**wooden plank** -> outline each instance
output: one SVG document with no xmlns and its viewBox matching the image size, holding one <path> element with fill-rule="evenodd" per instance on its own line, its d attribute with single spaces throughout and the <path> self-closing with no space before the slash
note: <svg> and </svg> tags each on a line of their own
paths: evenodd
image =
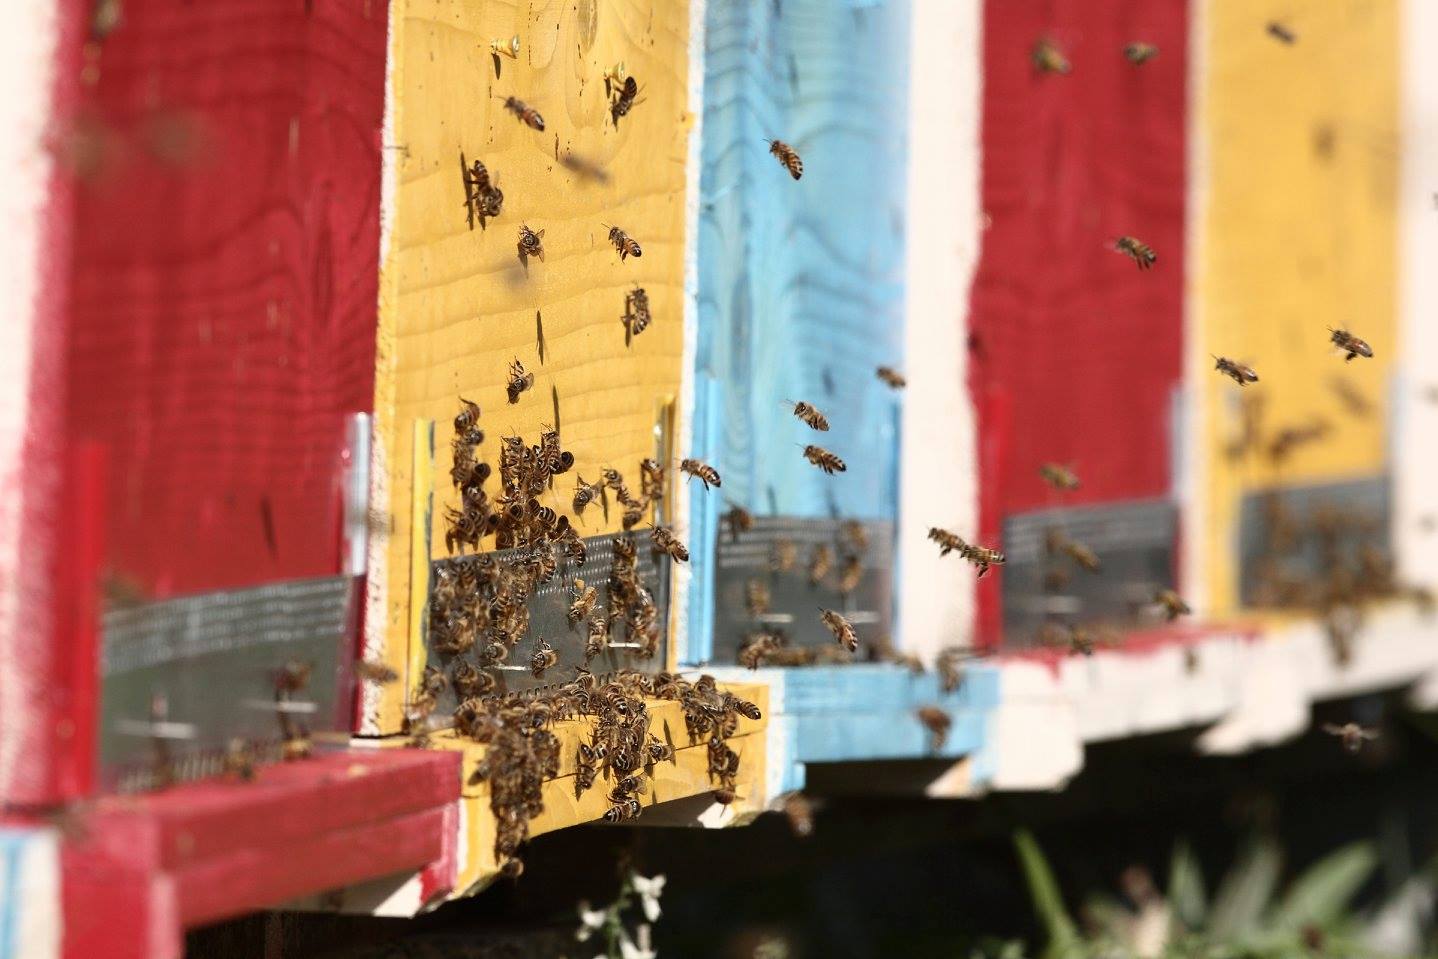
<svg viewBox="0 0 1438 959">
<path fill-rule="evenodd" d="M 1063 499 L 1069 505 L 1162 497 L 1170 491 L 1171 401 L 1182 370 L 1188 4 L 1109 0 L 1087 4 L 1018 4 L 989 0 L 985 3 L 982 150 L 983 249 L 972 293 L 969 335 L 969 385 L 979 410 L 981 536 L 996 541 L 1006 515 L 1059 504 L 1038 473 L 1044 462 L 1070 463 L 1082 477 L 1082 488 Z M 1155 248 L 1158 264 L 1143 273 L 1112 247 L 1121 235 L 1133 235 Z M 995 640 L 1000 575 L 980 587 L 980 639 Z M 1039 72 L 1030 57 L 1036 43 L 1047 36 L 1073 65 L 1068 74 Z M 1159 56 L 1139 67 L 1125 60 L 1123 47 L 1135 39 L 1156 44 Z"/>
<path fill-rule="evenodd" d="M 377 443 L 387 470 L 387 500 L 375 504 L 392 523 L 384 577 L 392 611 L 385 643 L 391 663 L 403 662 L 409 618 L 411 439 L 406 424 L 416 419 L 434 419 L 443 451 L 460 394 L 480 403 L 486 440 L 479 455 L 494 461 L 500 436 L 517 433 L 533 439 L 543 424 L 557 425 L 577 464 L 544 502 L 567 514 L 575 475 L 594 481 L 603 467 L 614 466 L 636 484 L 638 460 L 655 454 L 656 405 L 678 395 L 683 337 L 683 254 L 687 135 L 687 4 L 634 1 L 554 5 L 539 9 L 512 2 L 405 0 L 396 4 L 392 104 L 398 180 L 386 282 L 393 282 L 394 295 L 382 300 L 380 380 Z M 502 215 L 470 229 L 458 160 L 480 159 L 505 195 Z M 621 62 L 641 86 L 640 101 L 616 128 L 609 113 L 602 74 Z M 621 320 L 626 292 L 638 283 L 648 291 L 654 323 L 627 348 Z M 517 357 L 535 376 L 535 387 L 512 405 L 504 398 L 509 363 Z M 545 260 L 521 264 L 515 247 L 521 223 L 544 232 Z M 643 246 L 643 257 L 622 262 L 607 238 L 605 224 L 619 225 Z M 513 95 L 530 104 L 545 118 L 545 132 L 530 129 L 504 109 L 502 98 Z M 600 184 L 560 164 L 571 153 L 602 166 L 608 180 Z M 398 730 L 400 690 L 391 688 L 376 731 Z M 586 536 L 617 528 L 618 511 L 607 524 L 591 509 L 579 527 Z M 519 58 L 491 57 L 490 42 L 519 34 Z M 442 463 L 435 513 L 458 502 Z M 537 325 L 544 332 L 545 356 L 539 357 Z"/>
<path fill-rule="evenodd" d="M 1198 441 L 1204 469 L 1204 568 L 1210 611 L 1223 615 L 1237 608 L 1237 515 L 1242 494 L 1271 484 L 1299 485 L 1382 473 L 1390 428 L 1386 402 L 1393 360 L 1402 350 L 1396 328 L 1396 214 L 1399 33 L 1397 0 L 1221 0 L 1208 6 L 1200 100 L 1206 106 L 1198 122 L 1208 159 L 1202 190 L 1202 238 L 1197 260 L 1193 369 L 1204 425 Z M 1247 361 L 1258 371 L 1269 425 L 1301 426 L 1320 416 L 1333 427 L 1325 439 L 1295 449 L 1280 469 L 1261 456 L 1232 461 L 1224 451 L 1239 429 L 1237 387 L 1211 370 L 1213 353 Z M 1375 358 L 1345 364 L 1327 340 L 1327 327 L 1350 328 L 1374 345 Z M 1366 419 L 1347 412 L 1330 385 L 1340 377 L 1379 411 Z M 1287 25 L 1299 38 L 1290 46 L 1277 41 L 1264 28 L 1275 19 Z"/>
</svg>

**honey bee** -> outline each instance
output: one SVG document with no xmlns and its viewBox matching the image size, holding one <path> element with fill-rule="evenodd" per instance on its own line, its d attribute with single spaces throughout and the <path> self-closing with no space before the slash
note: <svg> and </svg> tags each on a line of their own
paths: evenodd
<svg viewBox="0 0 1438 959">
<path fill-rule="evenodd" d="M 1345 353 L 1345 362 L 1349 362 L 1353 359 L 1360 356 L 1370 358 L 1374 355 L 1370 344 L 1345 330 L 1329 328 L 1332 343 Z"/>
<path fill-rule="evenodd" d="M 792 570 L 797 559 L 797 548 L 791 539 L 779 538 L 772 544 L 769 562 L 769 568 L 772 573 L 782 573 Z"/>
<path fill-rule="evenodd" d="M 827 419 L 824 414 L 811 404 L 800 401 L 792 404 L 794 415 L 811 428 L 818 431 L 828 431 L 830 427 Z"/>
<path fill-rule="evenodd" d="M 746 607 L 750 616 L 754 618 L 758 618 L 766 614 L 771 608 L 771 594 L 768 584 L 758 578 L 748 579 L 745 587 Z"/>
<path fill-rule="evenodd" d="M 621 317 L 626 333 L 626 347 L 631 342 L 632 338 L 642 333 L 651 322 L 652 318 L 647 293 L 643 288 L 636 287 L 626 295 L 625 312 Z"/>
<path fill-rule="evenodd" d="M 1291 45 L 1295 43 L 1297 38 L 1295 34 L 1285 25 L 1276 21 L 1271 21 L 1266 26 L 1266 30 L 1268 34 L 1286 45 Z"/>
<path fill-rule="evenodd" d="M 1070 539 L 1064 539 L 1059 546 L 1059 550 L 1072 559 L 1075 563 L 1088 572 L 1097 573 L 1101 571 L 1101 562 L 1095 553 L 1086 545 Z"/>
<path fill-rule="evenodd" d="M 1232 378 L 1238 385 L 1243 386 L 1252 383 L 1258 382 L 1258 376 L 1252 368 L 1224 357 L 1215 356 L 1216 364 L 1215 369 L 1223 374 Z"/>
<path fill-rule="evenodd" d="M 381 685 L 385 685 L 398 680 L 399 676 L 396 670 L 384 663 L 369 661 L 357 661 L 354 667 L 357 676 L 366 681 Z"/>
<path fill-rule="evenodd" d="M 307 661 L 289 660 L 274 675 L 274 683 L 277 692 L 290 693 L 302 691 L 309 685 L 315 663 Z"/>
<path fill-rule="evenodd" d="M 609 640 L 609 621 L 603 607 L 596 606 L 590 616 L 585 651 L 586 662 L 601 654 L 608 648 Z"/>
<path fill-rule="evenodd" d="M 841 568 L 838 589 L 842 596 L 847 596 L 857 589 L 861 582 L 864 570 L 860 557 L 853 555 L 848 555 Z"/>
<path fill-rule="evenodd" d="M 1156 261 L 1156 255 L 1152 248 L 1132 236 L 1121 236 L 1115 243 L 1115 250 L 1133 259 L 1140 270 L 1148 270 Z"/>
<path fill-rule="evenodd" d="M 978 568 L 977 578 L 983 578 L 992 566 L 1005 564 L 1006 558 L 1002 552 L 992 548 L 968 545 L 965 558 Z"/>
<path fill-rule="evenodd" d="M 1041 38 L 1034 46 L 1031 56 L 1034 66 L 1041 72 L 1065 75 L 1071 71 L 1071 65 L 1069 61 L 1050 38 Z"/>
<path fill-rule="evenodd" d="M 1379 738 L 1377 730 L 1367 729 L 1356 723 L 1350 722 L 1341 725 L 1326 723 L 1322 726 L 1324 732 L 1340 738 L 1346 751 L 1355 753 L 1360 751 L 1364 743 Z"/>
<path fill-rule="evenodd" d="M 526 125 L 535 130 L 543 132 L 545 128 L 544 120 L 538 112 L 519 99 L 511 96 L 505 98 L 503 105 L 505 109 L 515 114 L 518 119 Z"/>
<path fill-rule="evenodd" d="M 1191 614 L 1191 610 L 1187 603 L 1173 590 L 1164 588 L 1157 591 L 1153 600 L 1162 608 L 1167 621 L 1175 621 L 1179 616 Z"/>
<path fill-rule="evenodd" d="M 544 252 L 542 241 L 545 230 L 533 231 L 526 225 L 522 225 L 519 229 L 519 236 L 517 248 L 520 260 L 527 266 L 527 259 L 532 256 L 544 262 Z"/>
<path fill-rule="evenodd" d="M 954 551 L 978 568 L 978 578 L 982 578 L 988 571 L 991 566 L 1004 564 L 1006 558 L 1002 552 L 994 549 L 969 544 L 956 534 L 940 528 L 930 528 L 928 538 L 939 544 L 943 557 Z"/>
<path fill-rule="evenodd" d="M 827 544 L 816 544 L 811 554 L 807 572 L 810 585 L 817 586 L 827 577 L 833 568 L 834 554 L 832 548 Z"/>
<path fill-rule="evenodd" d="M 916 709 L 916 715 L 920 722 L 930 734 L 930 751 L 937 752 L 943 748 L 952 723 L 952 718 L 944 710 L 934 706 L 922 706 Z"/>
<path fill-rule="evenodd" d="M 585 508 L 599 496 L 602 490 L 602 486 L 598 484 L 590 484 L 585 482 L 581 476 L 577 476 L 577 481 L 572 503 L 573 510 L 576 516 L 582 517 Z"/>
<path fill-rule="evenodd" d="M 737 542 L 741 533 L 748 532 L 753 528 L 754 520 L 752 513 L 740 506 L 731 503 L 731 508 L 723 515 L 723 519 L 729 527 L 732 541 Z"/>
<path fill-rule="evenodd" d="M 804 447 L 804 455 L 807 460 L 828 475 L 832 475 L 837 472 L 845 472 L 847 467 L 843 460 L 833 453 L 821 447 L 812 444 Z"/>
<path fill-rule="evenodd" d="M 541 638 L 530 660 L 530 666 L 532 674 L 535 678 L 541 678 L 545 671 L 557 665 L 558 655 L 550 645 Z"/>
<path fill-rule="evenodd" d="M 524 869 L 524 865 L 522 860 L 516 857 L 512 857 L 507 859 L 500 868 L 499 872 L 500 876 L 511 881 L 516 880 L 523 874 Z"/>
<path fill-rule="evenodd" d="M 649 504 L 645 498 L 625 503 L 621 521 L 624 529 L 629 530 L 643 522 L 645 517 L 645 512 L 648 508 Z"/>
<path fill-rule="evenodd" d="M 858 648 L 858 641 L 856 633 L 852 625 L 840 614 L 832 610 L 820 608 L 821 619 L 824 624 L 834 635 L 838 644 L 852 653 L 856 652 Z"/>
<path fill-rule="evenodd" d="M 1123 52 L 1126 59 L 1135 65 L 1141 65 L 1156 57 L 1159 51 L 1157 47 L 1149 42 L 1135 41 L 1125 45 Z"/>
<path fill-rule="evenodd" d="M 840 533 L 854 551 L 860 554 L 866 553 L 870 545 L 869 534 L 863 523 L 856 520 L 848 520 L 842 525 Z"/>
<path fill-rule="evenodd" d="M 613 123 L 617 127 L 620 118 L 627 115 L 636 103 L 636 98 L 639 91 L 637 82 L 633 76 L 628 76 L 624 81 L 611 104 L 610 110 Z"/>
<path fill-rule="evenodd" d="M 946 693 L 952 693 L 959 688 L 963 680 L 963 669 L 961 662 L 974 657 L 974 651 L 963 647 L 947 647 L 938 654 L 935 664 L 940 680 L 942 690 Z"/>
<path fill-rule="evenodd" d="M 576 796 L 592 787 L 597 777 L 599 769 L 599 757 L 593 747 L 586 743 L 580 742 L 577 748 L 576 771 Z"/>
<path fill-rule="evenodd" d="M 621 262 L 629 256 L 642 257 L 642 250 L 640 245 L 617 226 L 610 226 L 608 234 L 609 242 L 614 245 L 621 256 Z"/>
<path fill-rule="evenodd" d="M 521 394 L 534 386 L 534 374 L 526 371 L 521 361 L 516 357 L 510 364 L 509 372 L 510 376 L 507 386 L 508 399 L 511 404 L 517 403 Z"/>
<path fill-rule="evenodd" d="M 700 479 L 706 490 L 712 488 L 718 488 L 722 485 L 720 475 L 715 468 L 697 459 L 687 458 L 680 461 L 679 469 L 692 478 Z"/>
<path fill-rule="evenodd" d="M 780 644 L 778 639 L 774 634 L 766 632 L 758 632 L 749 635 L 737 653 L 737 659 L 740 665 L 755 671 L 773 654 Z"/>
<path fill-rule="evenodd" d="M 794 180 L 799 180 L 803 174 L 803 163 L 797 152 L 785 142 L 778 140 L 769 140 L 769 152 L 777 158 L 781 164 L 789 173 Z"/>
<path fill-rule="evenodd" d="M 876 368 L 876 376 L 883 382 L 890 387 L 897 390 L 902 389 L 906 386 L 906 378 L 896 370 L 888 366 L 880 366 Z"/>
<path fill-rule="evenodd" d="M 231 775 L 245 782 L 251 781 L 256 777 L 255 752 L 253 745 L 243 738 L 236 737 L 231 739 L 224 757 L 222 766 L 223 772 L 227 775 Z"/>
<path fill-rule="evenodd" d="M 567 618 L 571 628 L 590 614 L 596 602 L 597 592 L 595 587 L 588 587 L 583 579 L 575 578 L 571 585 L 571 595 L 573 599 L 567 613 Z"/>
<path fill-rule="evenodd" d="M 453 422 L 454 432 L 457 436 L 463 436 L 476 426 L 481 413 L 479 405 L 460 396 L 460 401 L 462 405 L 461 411 L 456 415 Z"/>
<path fill-rule="evenodd" d="M 502 191 L 492 183 L 487 170 L 482 162 L 476 158 L 471 168 L 465 171 L 464 178 L 466 193 L 466 203 L 471 213 L 470 228 L 473 228 L 473 218 L 478 217 L 482 229 L 487 218 L 497 217 L 501 212 L 504 197 Z"/>
<path fill-rule="evenodd" d="M 672 746 L 651 736 L 646 749 L 648 764 L 652 764 L 663 761 L 668 761 L 672 763 L 678 763 Z"/>
<path fill-rule="evenodd" d="M 968 546 L 963 539 L 953 532 L 932 526 L 928 533 L 928 538 L 940 546 L 941 556 L 946 556 L 951 552 L 958 552 L 962 555 Z"/>
<path fill-rule="evenodd" d="M 735 789 L 726 786 L 714 790 L 713 795 L 715 802 L 721 805 L 729 805 L 736 801 L 739 797 Z"/>
<path fill-rule="evenodd" d="M 670 529 L 664 526 L 656 526 L 652 528 L 651 537 L 655 550 L 666 554 L 676 561 L 681 562 L 687 562 L 689 558 L 689 552 L 683 543 L 678 540 Z"/>
<path fill-rule="evenodd" d="M 800 792 L 792 792 L 785 797 L 782 804 L 782 809 L 789 823 L 792 833 L 799 838 L 805 838 L 812 835 L 814 829 L 813 808 L 809 800 Z"/>
<path fill-rule="evenodd" d="M 1073 469 L 1057 464 L 1049 463 L 1041 466 L 1040 473 L 1045 482 L 1057 491 L 1072 491 L 1078 489 L 1080 485 L 1080 481 Z"/>
<path fill-rule="evenodd" d="M 646 458 L 640 461 L 640 476 L 641 494 L 645 499 L 654 500 L 661 500 L 664 496 L 665 474 L 666 468 L 653 458 Z"/>
</svg>

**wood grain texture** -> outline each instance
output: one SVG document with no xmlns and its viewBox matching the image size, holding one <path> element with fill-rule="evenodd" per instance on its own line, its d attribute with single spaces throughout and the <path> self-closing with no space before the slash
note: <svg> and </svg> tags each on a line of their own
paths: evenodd
<svg viewBox="0 0 1438 959">
<path fill-rule="evenodd" d="M 656 454 L 655 419 L 678 392 L 683 334 L 683 265 L 688 5 L 640 0 L 537 5 L 484 0 L 405 0 L 395 6 L 394 119 L 399 181 L 387 273 L 394 292 L 382 300 L 380 381 L 376 385 L 378 438 L 388 469 L 388 502 L 377 504 L 392 524 L 387 565 L 388 621 L 384 656 L 397 667 L 407 654 L 412 421 L 435 419 L 439 456 L 433 541 L 443 550 L 443 508 L 458 501 L 447 477 L 449 428 L 461 395 L 480 403 L 486 440 L 478 455 L 496 462 L 499 437 L 517 432 L 533 440 L 543 424 L 556 425 L 577 466 L 557 482 L 546 504 L 568 514 L 575 476 L 593 481 L 610 465 L 636 485 L 638 460 Z M 458 161 L 480 159 L 505 195 L 502 215 L 470 229 Z M 609 114 L 603 74 L 620 61 L 641 86 L 640 101 L 616 128 Z M 626 292 L 638 283 L 648 291 L 654 323 L 627 348 L 622 323 Z M 535 387 L 512 405 L 505 400 L 508 365 L 517 357 L 535 376 Z M 521 265 L 516 248 L 519 224 L 543 231 L 544 260 Z M 618 225 L 642 245 L 643 257 L 622 262 L 607 238 L 607 225 Z M 545 119 L 544 133 L 525 126 L 501 104 L 511 94 L 533 106 Z M 558 162 L 571 153 L 599 164 L 609 175 L 603 184 L 577 174 Z M 522 42 L 519 59 L 500 58 L 497 78 L 489 41 L 517 35 Z M 380 709 L 377 732 L 398 730 L 400 689 Z M 587 536 L 618 528 L 618 510 L 608 525 L 591 509 L 579 529 Z M 539 357 L 536 313 L 544 333 L 544 358 Z"/>
<path fill-rule="evenodd" d="M 699 243 L 699 297 L 692 446 L 695 454 L 720 469 L 724 496 L 695 497 L 691 510 L 692 539 L 712 551 L 714 531 L 725 498 L 761 514 L 893 518 L 897 509 L 898 403 L 873 374 L 877 364 L 902 365 L 903 279 L 908 26 L 908 0 L 861 5 L 830 0 L 787 0 L 783 3 L 710 3 L 707 14 Z M 707 656 L 712 580 L 697 567 L 690 595 L 689 662 Z M 803 459 L 803 444 L 827 446 L 847 461 L 847 473 L 827 477 Z M 833 429 L 821 435 L 808 429 L 782 403 L 810 401 L 826 413 Z M 795 182 L 767 148 L 770 138 L 786 141 L 804 158 L 803 178 Z"/>
<path fill-rule="evenodd" d="M 1198 125 L 1208 154 L 1201 247 L 1197 259 L 1194 376 L 1206 424 L 1197 454 L 1204 458 L 1206 512 L 1204 565 L 1211 613 L 1231 613 L 1237 605 L 1237 527 L 1239 502 L 1245 492 L 1274 484 L 1298 485 L 1379 474 L 1385 470 L 1389 426 L 1386 411 L 1391 366 L 1401 351 L 1396 312 L 1399 24 L 1397 0 L 1219 1 L 1209 8 L 1202 101 L 1207 105 Z M 1327 438 L 1295 450 L 1279 470 L 1261 456 L 1232 461 L 1224 451 L 1239 429 L 1237 386 L 1213 371 L 1212 352 L 1252 364 L 1262 379 L 1251 391 L 1263 391 L 1268 427 L 1301 426 L 1321 417 L 1333 427 Z M 1372 344 L 1376 357 L 1346 363 L 1328 341 L 1328 327 L 1349 328 Z M 1349 414 L 1330 386 L 1341 377 L 1375 406 L 1369 418 Z M 1298 36 L 1295 45 L 1280 44 L 1264 30 L 1270 20 L 1280 20 Z"/>
<path fill-rule="evenodd" d="M 987 226 L 972 295 L 969 340 L 969 385 L 979 410 L 981 536 L 996 543 L 1005 515 L 1056 504 L 1038 472 L 1044 462 L 1070 463 L 1084 484 L 1065 500 L 1076 505 L 1163 496 L 1170 492 L 1171 402 L 1181 375 L 1188 4 L 1111 0 L 1094 3 L 1018 4 L 987 0 L 984 16 L 982 204 Z M 981 641 L 996 640 L 1000 571 L 979 587 Z M 1030 58 L 1034 45 L 1048 36 L 1072 62 L 1067 75 L 1038 72 Z M 1121 235 L 1136 236 L 1157 251 L 1157 265 L 1144 273 L 1112 247 Z M 1138 68 L 1123 57 L 1123 45 L 1137 39 L 1157 45 L 1158 57 Z"/>
<path fill-rule="evenodd" d="M 379 130 L 383 101 L 386 12 L 385 0 L 359 0 L 309 5 L 283 0 L 235 0 L 197 5 L 135 0 L 86 67 L 94 77 L 65 136 L 78 183 L 66 374 L 67 436 L 104 444 L 110 464 L 105 534 L 107 571 L 122 588 L 154 597 L 338 572 L 345 416 L 371 403 L 378 238 Z"/>
</svg>

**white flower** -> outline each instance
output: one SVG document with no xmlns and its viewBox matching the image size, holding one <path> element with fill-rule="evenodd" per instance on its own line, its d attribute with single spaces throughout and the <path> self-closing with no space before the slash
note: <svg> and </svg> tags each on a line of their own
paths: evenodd
<svg viewBox="0 0 1438 959">
<path fill-rule="evenodd" d="M 639 945 L 631 941 L 626 931 L 621 931 L 619 942 L 622 959 L 656 959 L 658 953 L 650 947 L 649 926 L 641 924 L 638 928 Z M 662 877 L 658 877 L 662 882 Z"/>
<path fill-rule="evenodd" d="M 581 942 L 587 940 L 596 931 L 603 928 L 606 924 L 608 917 L 608 910 L 591 910 L 587 901 L 581 901 L 577 907 L 582 926 L 576 932 L 576 939 Z"/>
<path fill-rule="evenodd" d="M 648 878 L 632 872 L 631 877 L 631 883 L 635 891 L 640 897 L 643 911 L 647 919 L 651 922 L 657 921 L 661 913 L 659 901 L 666 879 L 665 875 L 660 875 Z"/>
</svg>

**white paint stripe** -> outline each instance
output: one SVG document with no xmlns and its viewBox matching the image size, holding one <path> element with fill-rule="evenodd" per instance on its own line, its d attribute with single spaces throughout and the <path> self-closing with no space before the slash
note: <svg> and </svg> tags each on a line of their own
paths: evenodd
<svg viewBox="0 0 1438 959">
<path fill-rule="evenodd" d="M 1401 575 L 1414 581 L 1438 586 L 1438 528 L 1424 529 L 1425 517 L 1438 524 L 1438 405 L 1422 396 L 1429 387 L 1438 388 L 1438 252 L 1438 112 L 1438 62 L 1432 57 L 1431 40 L 1438 35 L 1438 5 L 1431 0 L 1405 0 L 1400 30 L 1403 39 L 1399 211 L 1399 347 L 1395 352 L 1399 388 L 1393 398 L 1394 461 L 1392 465 L 1395 489 L 1394 542 Z"/>
<path fill-rule="evenodd" d="M 53 829 L 0 829 L 0 959 L 47 959 L 60 955 L 61 916 L 58 839 Z"/>
<path fill-rule="evenodd" d="M 971 586 L 956 586 L 950 567 L 938 563 L 925 535 L 929 526 L 945 526 L 970 537 L 977 532 L 977 455 L 974 412 L 967 390 L 966 328 L 969 297 L 981 241 L 979 200 L 981 17 L 979 0 L 916 0 L 911 11 L 912 42 L 908 124 L 909 146 L 905 332 L 907 385 L 903 401 L 899 550 L 899 640 L 901 647 L 924 655 L 971 638 L 976 596 Z"/>
</svg>

